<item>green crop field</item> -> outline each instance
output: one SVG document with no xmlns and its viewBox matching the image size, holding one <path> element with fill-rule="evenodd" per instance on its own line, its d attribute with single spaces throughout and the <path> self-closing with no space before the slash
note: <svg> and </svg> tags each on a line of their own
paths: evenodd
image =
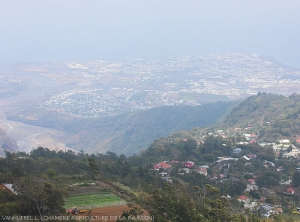
<svg viewBox="0 0 300 222">
<path fill-rule="evenodd" d="M 113 206 L 126 205 L 126 201 L 123 200 L 115 195 L 108 192 L 98 192 L 100 193 L 88 194 L 80 195 L 76 195 L 64 198 L 65 202 L 65 208 L 68 209 L 73 207 L 90 209 L 94 208 L 103 207 Z"/>
</svg>

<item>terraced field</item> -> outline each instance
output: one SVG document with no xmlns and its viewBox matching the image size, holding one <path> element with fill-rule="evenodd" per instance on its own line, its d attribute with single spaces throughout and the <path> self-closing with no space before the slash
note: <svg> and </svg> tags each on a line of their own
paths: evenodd
<svg viewBox="0 0 300 222">
<path fill-rule="evenodd" d="M 65 198 L 65 208 L 68 209 L 73 207 L 89 209 L 104 207 L 126 205 L 126 201 L 125 201 L 113 194 L 109 192 L 98 192 L 98 193 L 79 195 L 75 195 L 68 197 Z"/>
</svg>

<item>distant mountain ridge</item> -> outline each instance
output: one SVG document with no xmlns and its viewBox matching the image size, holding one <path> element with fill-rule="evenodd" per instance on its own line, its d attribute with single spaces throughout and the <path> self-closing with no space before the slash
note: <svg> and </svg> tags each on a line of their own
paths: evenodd
<svg viewBox="0 0 300 222">
<path fill-rule="evenodd" d="M 196 106 L 171 106 L 159 107 L 147 110 L 128 113 L 112 117 L 88 119 L 83 119 L 70 117 L 53 112 L 44 112 L 41 110 L 32 110 L 23 112 L 9 118 L 10 120 L 19 121 L 29 124 L 45 127 L 53 128 L 67 132 L 73 135 L 67 142 L 67 146 L 79 150 L 83 150 L 90 153 L 104 153 L 108 151 L 128 155 L 137 154 L 142 150 L 147 149 L 152 142 L 156 139 L 167 136 L 173 132 L 183 130 L 189 130 L 195 127 L 207 127 L 215 124 L 228 114 L 236 102 L 219 102 L 215 103 Z"/>
</svg>

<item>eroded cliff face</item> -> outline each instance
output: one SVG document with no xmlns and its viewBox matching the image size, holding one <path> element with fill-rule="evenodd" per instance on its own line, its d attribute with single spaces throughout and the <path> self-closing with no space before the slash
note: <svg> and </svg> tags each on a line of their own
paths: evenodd
<svg viewBox="0 0 300 222">
<path fill-rule="evenodd" d="M 9 151 L 14 152 L 18 150 L 18 146 L 15 140 L 12 139 L 5 131 L 0 128 L 0 156 L 2 153 L 2 155 L 4 154 L 4 150 L 8 150 Z"/>
</svg>

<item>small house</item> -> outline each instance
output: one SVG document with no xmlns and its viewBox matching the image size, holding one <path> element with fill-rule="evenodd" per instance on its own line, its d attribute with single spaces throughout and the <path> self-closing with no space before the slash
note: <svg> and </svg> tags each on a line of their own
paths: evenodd
<svg viewBox="0 0 300 222">
<path fill-rule="evenodd" d="M 256 184 L 254 179 L 248 179 L 249 184 Z"/>
<path fill-rule="evenodd" d="M 185 162 L 184 166 L 190 168 L 194 167 L 195 163 L 191 161 L 186 161 L 188 162 Z"/>
<path fill-rule="evenodd" d="M 162 176 L 160 177 L 164 177 L 168 175 L 168 173 L 164 172 L 158 173 Z"/>
<path fill-rule="evenodd" d="M 200 167 L 198 171 L 198 173 L 202 175 L 207 176 L 207 168 L 201 167 Z"/>
<path fill-rule="evenodd" d="M 188 168 L 182 168 L 178 169 L 178 174 L 182 175 L 185 174 L 190 173 L 190 169 Z"/>
<path fill-rule="evenodd" d="M 248 161 L 250 160 L 250 158 L 244 155 L 243 158 Z"/>
<path fill-rule="evenodd" d="M 295 192 L 295 191 L 292 187 L 288 187 L 290 188 L 287 188 L 286 193 L 289 194 L 294 194 Z"/>
<path fill-rule="evenodd" d="M 251 191 L 258 190 L 259 187 L 257 185 L 253 184 L 247 184 L 247 186 L 245 190 L 247 192 L 251 192 L 249 191 L 253 190 Z"/>
<path fill-rule="evenodd" d="M 247 154 L 247 157 L 251 159 L 256 159 L 257 157 L 257 155 L 255 154 Z"/>
<path fill-rule="evenodd" d="M 279 166 L 277 169 L 278 172 L 282 172 L 284 170 L 283 166 Z"/>
<path fill-rule="evenodd" d="M 274 206 L 270 204 L 264 203 L 262 204 L 260 204 L 259 209 L 260 214 L 263 216 L 268 217 L 272 214 L 275 213 Z"/>
<path fill-rule="evenodd" d="M 233 150 L 233 154 L 240 154 L 241 152 L 241 148 L 236 148 Z"/>
<path fill-rule="evenodd" d="M 163 169 L 168 169 L 172 166 L 171 165 L 165 162 L 161 162 L 157 164 L 156 164 L 153 166 L 154 170 L 158 170 L 162 168 Z"/>
<path fill-rule="evenodd" d="M 243 202 L 247 202 L 248 201 L 248 197 L 243 195 L 238 197 L 238 201 Z"/>
<path fill-rule="evenodd" d="M 263 197 L 259 199 L 259 202 L 262 203 L 266 202 L 266 197 Z"/>
<path fill-rule="evenodd" d="M 290 143 L 289 139 L 283 139 L 278 141 L 280 142 L 278 143 L 285 144 Z"/>
<path fill-rule="evenodd" d="M 14 194 L 12 193 L 16 194 L 16 193 L 13 188 L 13 184 L 0 184 L 0 190 L 2 190 L 10 194 Z"/>
</svg>

